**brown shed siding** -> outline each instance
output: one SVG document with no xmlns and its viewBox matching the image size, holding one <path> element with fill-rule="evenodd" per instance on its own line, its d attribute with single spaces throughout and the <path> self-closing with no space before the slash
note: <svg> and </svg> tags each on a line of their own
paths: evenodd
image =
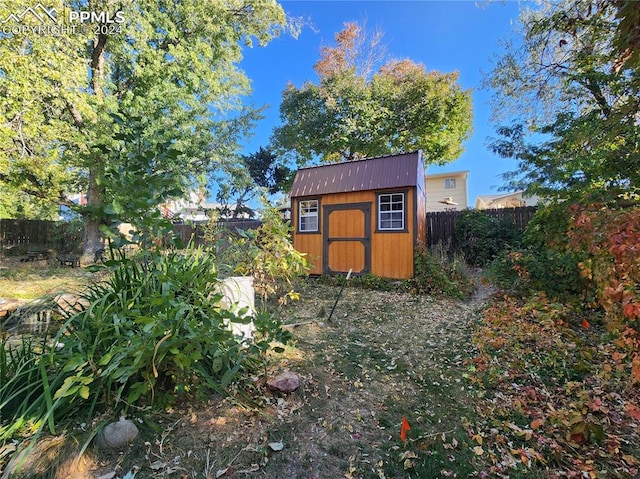
<svg viewBox="0 0 640 479">
<path fill-rule="evenodd" d="M 294 234 L 294 248 L 297 250 L 306 254 L 306 258 L 310 269 L 309 273 L 313 275 L 319 275 L 323 274 L 322 249 L 323 249 L 322 234 L 316 234 L 313 235 L 309 234 L 302 235 Z"/>
<path fill-rule="evenodd" d="M 406 217 L 407 227 L 405 232 L 383 232 L 375 234 L 372 239 L 371 249 L 372 253 L 371 263 L 371 274 L 378 276 L 397 279 L 407 279 L 413 277 L 414 271 L 414 246 L 415 236 L 414 232 L 415 218 L 414 212 L 415 202 L 415 189 L 410 189 L 406 195 Z M 377 221 L 378 212 L 376 207 L 373 213 L 374 221 Z"/>
<path fill-rule="evenodd" d="M 402 232 L 385 232 L 375 233 L 378 214 L 375 195 L 386 191 L 368 191 L 325 195 L 322 199 L 322 209 L 333 206 L 341 206 L 366 203 L 370 203 L 370 273 L 377 276 L 401 279 L 413 277 L 414 234 L 415 214 L 415 189 L 408 189 L 406 196 L 406 214 L 407 230 Z M 348 249 L 340 245 L 331 249 L 332 257 L 323 258 L 325 228 L 329 227 L 322 218 L 320 222 L 322 234 L 294 234 L 294 247 L 299 251 L 307 253 L 311 274 L 324 274 L 325 261 L 332 271 L 346 272 L 350 259 L 354 262 L 355 270 L 360 263 L 356 258 L 349 258 Z M 336 217 L 332 219 L 332 236 L 347 237 L 363 232 L 360 212 L 348 209 L 336 213 Z M 294 198 L 292 206 L 293 211 L 297 211 L 298 202 L 305 198 Z M 293 215 L 294 231 L 297 231 L 297 215 Z M 321 212 L 320 217 L 325 218 Z"/>
<path fill-rule="evenodd" d="M 415 239 L 417 244 L 426 244 L 427 227 L 426 216 L 427 208 L 426 203 L 427 199 L 426 196 L 425 171 L 423 162 L 421 160 L 418 164 L 418 177 L 423 180 L 417 182 L 416 197 L 416 220 Z"/>
</svg>

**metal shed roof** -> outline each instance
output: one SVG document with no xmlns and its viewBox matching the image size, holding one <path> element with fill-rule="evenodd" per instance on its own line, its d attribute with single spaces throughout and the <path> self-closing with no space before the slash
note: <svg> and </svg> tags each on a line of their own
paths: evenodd
<svg viewBox="0 0 640 479">
<path fill-rule="evenodd" d="M 323 165 L 299 169 L 295 176 L 290 195 L 292 197 L 311 196 L 338 193 L 386 189 L 412 186 L 416 186 L 419 181 L 423 182 L 425 178 L 418 178 L 421 155 L 420 150 L 415 152 L 371 158 L 340 163 Z"/>
</svg>

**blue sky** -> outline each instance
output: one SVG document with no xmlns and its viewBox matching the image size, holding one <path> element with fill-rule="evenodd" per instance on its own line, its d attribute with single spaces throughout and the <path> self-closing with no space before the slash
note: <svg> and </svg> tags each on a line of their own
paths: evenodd
<svg viewBox="0 0 640 479">
<path fill-rule="evenodd" d="M 470 207 L 478 195 L 499 193 L 497 188 L 503 184 L 500 174 L 514 169 L 515 163 L 492 154 L 487 147 L 488 137 L 495 137 L 489 103 L 491 92 L 480 89 L 483 76 L 490 71 L 493 58 L 501 51 L 500 42 L 512 37 L 518 15 L 518 3 L 514 1 L 499 2 L 473 1 L 401 1 L 384 0 L 372 1 L 280 1 L 288 15 L 306 19 L 312 26 L 305 26 L 297 40 L 287 35 L 274 40 L 265 47 L 246 48 L 241 66 L 252 82 L 253 94 L 246 101 L 257 106 L 266 104 L 265 119 L 258 123 L 254 136 L 247 142 L 244 154 L 251 153 L 268 144 L 273 128 L 280 124 L 279 109 L 282 92 L 289 80 L 299 87 L 306 81 L 318 81 L 312 65 L 318 60 L 321 45 L 334 45 L 334 34 L 342 29 L 345 22 L 366 20 L 368 29 L 380 28 L 385 33 L 384 40 L 390 58 L 408 58 L 424 64 L 426 69 L 444 72 L 459 71 L 461 88 L 472 90 L 474 116 L 472 137 L 465 144 L 465 151 L 459 159 L 442 167 L 428 166 L 428 173 L 469 170 L 468 190 Z"/>
</svg>

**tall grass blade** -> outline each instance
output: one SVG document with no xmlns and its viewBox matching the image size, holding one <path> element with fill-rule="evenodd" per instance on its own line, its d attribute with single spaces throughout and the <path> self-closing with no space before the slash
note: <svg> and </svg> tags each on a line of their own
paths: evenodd
<svg viewBox="0 0 640 479">
<path fill-rule="evenodd" d="M 53 405 L 51 392 L 46 369 L 43 360 L 40 360 L 39 365 L 42 380 L 43 390 L 43 395 L 47 409 L 46 415 L 48 418 L 47 423 L 48 421 L 49 430 L 51 434 L 55 434 L 55 429 L 53 409 L 54 409 Z"/>
</svg>

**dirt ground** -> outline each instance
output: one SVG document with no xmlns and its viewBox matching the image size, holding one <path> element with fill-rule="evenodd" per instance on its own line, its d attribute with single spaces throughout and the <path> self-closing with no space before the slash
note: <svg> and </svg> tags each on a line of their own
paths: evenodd
<svg viewBox="0 0 640 479">
<path fill-rule="evenodd" d="M 465 378 L 472 354 L 470 337 L 478 308 L 491 291 L 483 285 L 472 300 L 462 301 L 392 292 L 369 291 L 350 286 L 346 287 L 330 323 L 327 319 L 339 289 L 310 280 L 302 286 L 301 299 L 283 307 L 277 313 L 284 323 L 301 325 L 290 327 L 295 340 L 271 367 L 271 376 L 289 369 L 301 377 L 301 386 L 293 393 L 286 395 L 269 391 L 256 377 L 256 390 L 261 392 L 253 406 L 229 398 L 211 397 L 207 403 L 185 404 L 150 418 L 142 412 L 129 417 L 139 423 L 141 432 L 137 440 L 124 451 L 106 453 L 88 448 L 79 462 L 76 454 L 57 453 L 55 477 L 82 477 L 95 479 L 176 477 L 180 478 L 257 477 L 295 479 L 449 477 L 469 466 L 466 456 L 455 450 L 464 439 L 466 415 L 471 414 L 474 391 Z M 410 426 L 404 442 L 399 438 L 404 417 Z M 42 460 L 51 464 L 51 456 Z"/>
</svg>

